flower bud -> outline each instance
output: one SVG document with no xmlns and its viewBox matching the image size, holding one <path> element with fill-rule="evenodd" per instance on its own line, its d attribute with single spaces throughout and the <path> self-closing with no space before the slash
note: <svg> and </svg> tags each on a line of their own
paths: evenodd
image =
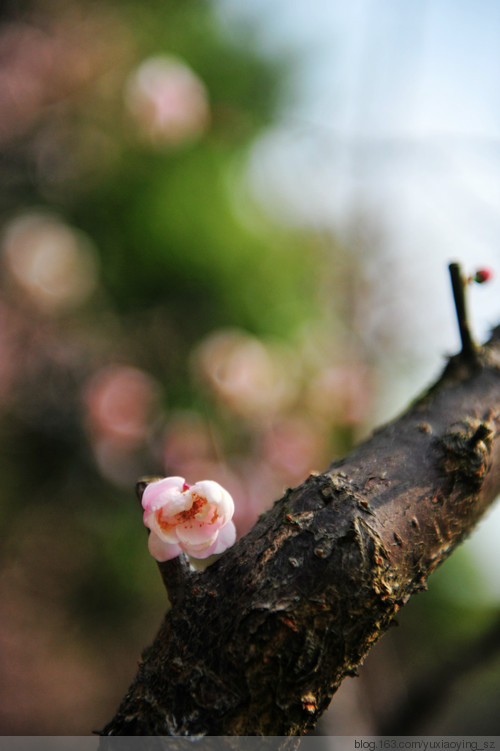
<svg viewBox="0 0 500 751">
<path fill-rule="evenodd" d="M 491 269 L 487 268 L 481 268 L 476 271 L 473 277 L 473 281 L 479 284 L 485 283 L 491 279 L 493 275 Z"/>
</svg>

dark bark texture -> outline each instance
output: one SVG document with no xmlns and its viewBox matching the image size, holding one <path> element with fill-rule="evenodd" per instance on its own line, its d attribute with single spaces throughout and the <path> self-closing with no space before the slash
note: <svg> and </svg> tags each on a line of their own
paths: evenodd
<svg viewBox="0 0 500 751">
<path fill-rule="evenodd" d="M 172 604 L 153 645 L 145 651 L 136 677 L 114 718 L 101 733 L 107 735 L 300 735 L 312 729 L 345 676 L 354 674 L 374 642 L 386 631 L 396 613 L 412 594 L 425 588 L 428 576 L 466 536 L 500 490 L 500 326 L 483 348 L 451 358 L 438 382 L 401 417 L 381 429 L 343 460 L 333 463 L 326 472 L 308 477 L 302 485 L 285 493 L 245 537 L 202 572 L 194 573 L 179 559 L 160 566 Z"/>
</svg>

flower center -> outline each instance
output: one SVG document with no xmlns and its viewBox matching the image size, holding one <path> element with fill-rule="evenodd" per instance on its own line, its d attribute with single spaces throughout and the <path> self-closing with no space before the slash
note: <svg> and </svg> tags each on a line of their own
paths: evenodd
<svg viewBox="0 0 500 751">
<path fill-rule="evenodd" d="M 176 523 L 185 523 L 190 520 L 194 518 L 206 504 L 207 503 L 206 499 L 199 496 L 195 494 L 193 497 L 193 502 L 190 508 L 180 512 L 175 515 Z"/>
</svg>

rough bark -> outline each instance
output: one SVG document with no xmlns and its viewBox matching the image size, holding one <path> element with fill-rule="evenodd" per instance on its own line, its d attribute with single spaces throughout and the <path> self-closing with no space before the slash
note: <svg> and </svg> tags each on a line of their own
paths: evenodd
<svg viewBox="0 0 500 751">
<path fill-rule="evenodd" d="M 466 536 L 500 490 L 500 326 L 483 348 L 452 357 L 438 382 L 401 417 L 381 429 L 346 458 L 332 464 L 326 472 L 308 478 L 302 485 L 285 493 L 244 538 L 203 572 L 194 573 L 178 560 L 160 566 L 172 603 L 153 645 L 145 651 L 137 675 L 117 713 L 101 734 L 112 735 L 300 735 L 313 727 L 346 674 L 353 675 L 374 642 L 386 631 L 396 613 L 412 594 L 426 588 L 427 578 Z"/>
</svg>

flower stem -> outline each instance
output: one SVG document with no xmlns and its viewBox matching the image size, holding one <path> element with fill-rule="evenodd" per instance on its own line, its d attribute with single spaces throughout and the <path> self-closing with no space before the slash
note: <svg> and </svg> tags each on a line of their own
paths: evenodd
<svg viewBox="0 0 500 751">
<path fill-rule="evenodd" d="M 182 599 L 185 591 L 187 583 L 191 580 L 195 572 L 191 566 L 187 557 L 183 552 L 180 555 L 172 559 L 162 562 L 157 562 L 160 573 L 172 607 L 176 606 Z M 140 480 L 136 483 L 135 489 L 139 502 L 141 502 L 143 494 L 148 484 L 148 480 L 144 478 Z"/>
</svg>

